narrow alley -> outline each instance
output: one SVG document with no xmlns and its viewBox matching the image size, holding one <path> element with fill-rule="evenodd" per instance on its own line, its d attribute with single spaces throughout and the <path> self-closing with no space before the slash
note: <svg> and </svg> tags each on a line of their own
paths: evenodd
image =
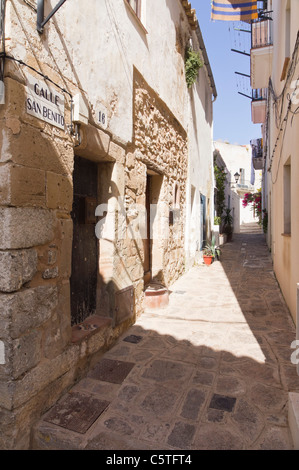
<svg viewBox="0 0 299 470">
<path fill-rule="evenodd" d="M 233 241 L 222 246 L 221 260 L 208 267 L 204 265 L 195 266 L 177 281 L 171 289 L 169 306 L 163 309 L 146 311 L 132 328 L 121 336 L 114 347 L 106 353 L 84 379 L 76 385 L 45 415 L 34 430 L 33 449 L 144 450 L 235 450 L 291 450 L 293 445 L 288 425 L 288 392 L 299 391 L 299 378 L 291 361 L 291 344 L 295 337 L 295 327 L 282 296 L 273 272 L 271 258 L 263 235 L 258 226 L 243 227 L 240 234 L 234 234 Z"/>
</svg>

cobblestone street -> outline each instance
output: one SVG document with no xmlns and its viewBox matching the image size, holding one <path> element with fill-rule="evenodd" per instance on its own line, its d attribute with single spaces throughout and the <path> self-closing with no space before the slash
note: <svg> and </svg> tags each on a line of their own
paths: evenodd
<svg viewBox="0 0 299 470">
<path fill-rule="evenodd" d="M 250 232 L 245 227 L 240 234 L 235 234 L 232 242 L 222 246 L 221 261 L 216 261 L 209 267 L 202 265 L 193 267 L 171 287 L 169 307 L 158 310 L 147 310 L 134 325 L 101 360 L 92 371 L 39 422 L 34 435 L 35 449 L 167 450 L 270 449 L 277 450 L 294 448 L 288 426 L 288 391 L 299 391 L 299 378 L 291 361 L 291 343 L 295 338 L 295 326 L 283 299 L 272 269 L 272 262 L 263 234 L 256 228 Z"/>
</svg>

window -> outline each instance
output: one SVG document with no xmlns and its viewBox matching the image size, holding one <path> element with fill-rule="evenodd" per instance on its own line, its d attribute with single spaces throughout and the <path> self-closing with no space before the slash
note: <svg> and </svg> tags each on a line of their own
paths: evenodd
<svg viewBox="0 0 299 470">
<path fill-rule="evenodd" d="M 287 162 L 284 166 L 283 171 L 283 181 L 284 203 L 283 208 L 284 214 L 284 218 L 283 216 L 284 224 L 284 234 L 291 234 L 291 168 L 290 157 Z"/>
<path fill-rule="evenodd" d="M 133 10 L 139 19 L 140 19 L 141 15 L 141 0 L 126 0 Z"/>
<path fill-rule="evenodd" d="M 143 33 L 148 34 L 145 25 L 146 27 L 146 0 L 124 0 L 125 5 L 129 8 L 128 9 L 134 18 L 135 19 L 135 23 L 142 29 Z"/>
</svg>

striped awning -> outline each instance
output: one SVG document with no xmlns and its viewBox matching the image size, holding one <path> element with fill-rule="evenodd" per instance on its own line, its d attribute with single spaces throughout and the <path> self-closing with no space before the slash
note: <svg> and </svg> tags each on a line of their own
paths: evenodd
<svg viewBox="0 0 299 470">
<path fill-rule="evenodd" d="M 257 5 L 257 1 L 249 0 L 212 0 L 212 11 L 211 18 L 212 20 L 233 21 L 248 21 L 253 20 L 258 18 Z"/>
</svg>

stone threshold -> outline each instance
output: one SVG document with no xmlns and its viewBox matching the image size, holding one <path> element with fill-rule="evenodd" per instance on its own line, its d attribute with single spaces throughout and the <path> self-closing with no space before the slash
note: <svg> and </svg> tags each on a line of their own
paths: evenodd
<svg viewBox="0 0 299 470">
<path fill-rule="evenodd" d="M 90 336 L 102 329 L 110 328 L 112 324 L 112 319 L 105 317 L 101 317 L 97 315 L 92 315 L 85 320 L 81 323 L 72 327 L 72 340 L 71 338 L 72 343 L 77 343 Z"/>
</svg>

